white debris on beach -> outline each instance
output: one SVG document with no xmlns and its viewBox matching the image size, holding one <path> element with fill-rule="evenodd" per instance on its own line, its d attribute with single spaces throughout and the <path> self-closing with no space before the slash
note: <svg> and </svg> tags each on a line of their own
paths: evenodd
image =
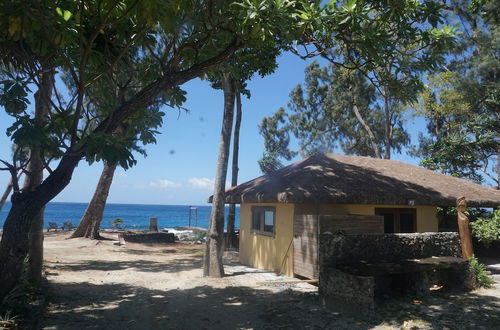
<svg viewBox="0 0 500 330">
<path fill-rule="evenodd" d="M 202 243 L 206 241 L 205 240 L 207 230 L 205 228 L 197 227 L 177 227 L 173 228 L 164 228 L 160 231 L 171 233 L 174 234 L 177 240 L 182 241 L 194 241 L 198 243 Z"/>
</svg>

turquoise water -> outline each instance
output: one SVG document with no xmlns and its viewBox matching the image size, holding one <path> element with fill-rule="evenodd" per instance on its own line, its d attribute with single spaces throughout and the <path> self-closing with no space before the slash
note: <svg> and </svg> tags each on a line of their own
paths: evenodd
<svg viewBox="0 0 500 330">
<path fill-rule="evenodd" d="M 111 228 L 111 222 L 117 218 L 123 219 L 122 229 L 145 229 L 149 228 L 149 218 L 154 217 L 158 218 L 158 228 L 170 228 L 189 225 L 189 206 L 185 205 L 151 205 L 129 204 L 107 204 L 105 210 L 101 228 Z M 66 221 L 71 221 L 74 225 L 78 224 L 87 206 L 87 203 L 68 203 L 52 202 L 47 205 L 45 212 L 45 227 L 47 227 L 49 222 L 55 222 L 61 225 Z M 198 215 L 197 224 L 193 215 L 192 217 L 191 226 L 195 226 L 207 228 L 210 216 L 211 206 L 196 206 Z M 10 203 L 6 203 L 4 207 L 0 212 L 0 228 L 2 228 L 10 207 Z M 235 226 L 239 229 L 239 209 L 237 206 L 236 217 L 236 222 Z"/>
</svg>

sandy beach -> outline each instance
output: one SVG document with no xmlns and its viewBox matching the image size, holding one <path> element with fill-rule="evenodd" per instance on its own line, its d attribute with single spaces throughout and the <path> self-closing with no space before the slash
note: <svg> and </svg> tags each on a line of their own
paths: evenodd
<svg viewBox="0 0 500 330">
<path fill-rule="evenodd" d="M 225 269 L 227 276 L 221 279 L 203 278 L 202 273 L 202 244 L 178 243 L 153 247 L 136 244 L 123 246 L 115 245 L 116 234 L 106 234 L 107 240 L 95 241 L 84 239 L 67 240 L 68 232 L 50 232 L 45 239 L 45 270 L 48 280 L 45 312 L 39 321 L 38 328 L 45 329 L 372 329 L 429 329 L 434 328 L 467 329 L 489 329 L 500 326 L 500 283 L 490 289 L 483 289 L 465 294 L 439 294 L 423 297 L 405 297 L 383 303 L 375 315 L 351 317 L 324 308 L 320 305 L 316 286 L 308 284 L 276 284 L 264 285 L 257 282 L 288 279 L 269 272 L 265 272 L 243 266 L 235 262 L 228 261 Z"/>
</svg>

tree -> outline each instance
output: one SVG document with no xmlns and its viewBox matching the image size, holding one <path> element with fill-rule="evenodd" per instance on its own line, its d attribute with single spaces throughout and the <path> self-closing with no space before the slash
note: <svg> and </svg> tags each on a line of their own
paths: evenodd
<svg viewBox="0 0 500 330">
<path fill-rule="evenodd" d="M 102 220 L 104 210 L 109 192 L 113 179 L 114 173 L 116 169 L 116 164 L 110 165 L 107 161 L 103 160 L 103 169 L 94 193 L 92 198 L 86 209 L 78 226 L 69 238 L 84 237 L 95 239 L 99 239 L 100 237 L 99 232 L 100 224 Z"/>
<path fill-rule="evenodd" d="M 239 142 L 239 134 L 241 119 L 241 94 L 245 94 L 249 97 L 250 93 L 246 88 L 246 83 L 256 72 L 262 76 L 272 73 L 277 65 L 275 60 L 280 50 L 280 44 L 272 39 L 267 39 L 251 47 L 245 48 L 236 52 L 234 57 L 223 66 L 220 71 L 211 74 L 212 87 L 222 89 L 224 97 L 224 110 L 213 196 L 212 201 L 212 208 L 207 236 L 206 247 L 204 257 L 204 276 L 220 277 L 224 275 L 222 256 L 225 247 L 224 232 L 224 218 L 225 188 L 229 157 L 230 144 L 234 113 L 234 107 L 236 102 L 237 108 L 233 149 L 232 186 L 237 184 Z M 235 205 L 231 204 L 228 216 L 228 230 L 230 243 L 234 240 Z"/>
<path fill-rule="evenodd" d="M 454 29 L 445 25 L 437 28 L 443 21 L 440 15 L 441 6 L 434 2 L 403 2 L 400 6 L 394 7 L 379 3 L 351 0 L 333 5 L 334 21 L 338 24 L 321 31 L 324 33 L 306 34 L 300 47 L 291 48 L 293 52 L 303 58 L 310 58 L 320 56 L 331 64 L 341 79 L 345 79 L 345 93 L 350 99 L 349 111 L 344 113 L 352 113 L 361 129 L 355 132 L 364 132 L 364 144 L 354 143 L 353 147 L 369 146 L 370 154 L 379 157 L 390 158 L 392 148 L 398 148 L 398 145 L 392 146 L 393 139 L 398 139 L 395 132 L 404 104 L 416 98 L 421 87 L 420 74 L 425 71 L 433 69 L 444 60 L 444 55 L 452 40 Z M 335 141 L 342 139 L 342 133 L 338 128 L 328 124 L 330 113 L 321 102 L 327 95 L 316 95 L 322 100 L 314 100 L 314 96 L 300 99 L 301 90 L 296 88 L 291 98 L 298 95 L 297 103 L 290 105 L 298 108 L 292 119 L 296 122 L 289 128 L 296 127 L 294 133 L 300 142 L 299 151 L 303 156 L 310 153 L 323 152 L 332 149 Z M 373 126 L 368 124 L 369 120 L 362 112 L 367 110 L 360 107 L 354 90 L 363 84 L 362 77 L 367 79 L 383 100 L 377 104 L 382 104 L 383 116 L 377 120 L 382 121 L 384 147 L 382 152 Z M 272 160 L 273 153 L 268 150 L 265 154 L 265 163 L 276 165 L 280 160 Z M 309 120 L 308 115 L 325 122 Z M 368 152 L 365 147 L 360 155 Z M 304 116 L 300 116 L 300 111 L 304 111 Z M 353 136 L 352 131 L 346 136 Z M 319 89 L 315 91 L 327 93 Z"/>
<path fill-rule="evenodd" d="M 445 71 L 434 75 L 429 78 L 428 88 L 422 93 L 418 109 L 427 119 L 428 134 L 419 136 L 420 144 L 415 153 L 423 158 L 422 165 L 449 174 L 470 179 L 477 182 L 483 182 L 486 175 L 500 188 L 500 167 L 499 163 L 500 145 L 500 99 L 498 95 L 499 89 L 500 63 L 498 43 L 500 33 L 498 1 L 452 1 L 446 5 L 449 20 L 458 22 L 462 33 L 456 47 L 452 49 L 452 55 Z M 495 158 L 497 163 L 495 168 L 494 164 Z"/>
<path fill-rule="evenodd" d="M 49 54 L 54 57 L 53 68 L 66 73 L 76 90 L 65 98 L 55 89 L 51 103 L 54 110 L 43 127 L 36 125 L 33 118 L 26 110 L 27 87 L 31 77 L 16 75 L 3 84 L 0 103 L 16 120 L 8 132 L 17 145 L 30 147 L 37 141 L 45 150 L 59 159 L 54 169 L 48 168 L 49 174 L 42 183 L 27 191 L 19 189 L 17 182 L 18 167 L 5 161 L 5 168 L 11 172 L 14 186 L 11 209 L 5 222 L 0 248 L 0 282 L 0 298 L 4 297 L 15 285 L 20 276 L 27 251 L 29 230 L 35 217 L 47 203 L 60 193 L 70 182 L 73 171 L 82 158 L 92 162 L 103 159 L 128 167 L 136 162 L 129 148 L 132 137 L 117 134 L 117 129 L 133 116 L 152 105 L 172 100 L 183 100 L 184 96 L 179 86 L 212 70 L 229 58 L 235 50 L 275 30 L 276 19 L 285 24 L 295 18 L 290 15 L 291 9 L 277 8 L 272 1 L 264 1 L 264 10 L 223 2 L 198 2 L 130 1 L 65 1 L 43 6 L 35 1 L 19 1 L 0 4 L 0 53 L 2 58 L 23 59 L 26 67 L 37 69 L 37 65 Z M 131 96 L 102 116 L 95 126 L 94 113 L 86 107 L 85 99 L 88 89 L 102 79 L 113 74 L 121 61 L 127 61 L 130 66 L 144 73 L 146 77 Z"/>
<path fill-rule="evenodd" d="M 236 114 L 234 126 L 233 141 L 232 163 L 231 172 L 231 187 L 235 187 L 238 183 L 239 161 L 239 148 L 240 130 L 242 118 L 242 110 L 241 93 L 240 89 L 237 89 L 236 94 Z M 236 205 L 232 202 L 229 206 L 227 221 L 227 231 L 228 235 L 229 247 L 235 248 L 235 240 L 236 236 L 235 229 L 236 209 Z"/>
<path fill-rule="evenodd" d="M 224 271 L 222 261 L 222 254 L 224 247 L 224 196 L 227 169 L 234 110 L 234 85 L 232 79 L 226 76 L 222 78 L 222 87 L 224 94 L 224 110 L 216 172 L 212 205 L 212 210 L 208 230 L 204 258 L 204 276 L 221 277 L 224 275 Z"/>
<path fill-rule="evenodd" d="M 43 232 L 44 222 L 44 207 L 43 207 L 33 219 L 29 233 L 29 247 L 28 254 L 29 258 L 27 276 L 28 280 L 36 287 L 40 284 L 42 278 L 43 256 L 43 244 L 44 236 Z M 38 90 L 35 94 L 34 124 L 39 127 L 43 127 L 46 123 L 47 118 L 50 110 L 50 100 L 52 96 L 54 82 L 55 70 L 47 69 L 44 62 L 41 66 L 42 71 L 39 78 Z M 43 182 L 43 171 L 45 167 L 45 152 L 43 147 L 34 145 L 30 149 L 30 158 L 27 169 L 26 177 L 23 190 L 30 191 L 39 185 Z"/>
<path fill-rule="evenodd" d="M 124 65 L 115 76 L 103 80 L 103 81 L 88 90 L 88 106 L 93 108 L 97 118 L 96 122 L 99 123 L 99 115 L 106 112 L 124 102 L 127 96 L 130 96 L 134 91 L 134 86 L 138 85 L 144 77 L 140 77 L 137 71 L 124 63 Z M 95 239 L 101 239 L 99 231 L 107 199 L 117 165 L 116 163 L 103 160 L 103 170 L 92 198 L 86 209 L 78 226 L 69 238 L 84 237 Z M 152 133 L 156 133 L 156 129 L 162 124 L 162 117 L 164 113 L 160 111 L 159 105 L 152 105 L 140 112 L 140 116 L 134 116 L 117 129 L 117 132 L 122 135 L 129 136 L 132 143 L 128 148 L 146 156 L 146 151 L 138 145 L 139 142 L 145 145 L 156 142 Z M 180 100 L 173 100 L 167 105 L 180 107 Z M 74 88 L 74 86 L 69 85 L 68 88 Z M 138 136 L 137 140 L 132 137 Z M 110 91 L 114 91 L 110 96 Z"/>
<path fill-rule="evenodd" d="M 264 118 L 260 127 L 260 131 L 265 140 L 265 149 L 268 155 L 273 154 L 289 160 L 294 156 L 295 152 L 288 150 L 290 139 L 288 131 L 298 140 L 299 148 L 298 153 L 301 157 L 320 152 L 330 152 L 338 145 L 345 153 L 382 158 L 390 158 L 391 150 L 401 151 L 402 147 L 409 143 L 409 137 L 403 126 L 401 110 L 393 107 L 388 113 L 381 105 L 376 96 L 376 89 L 360 71 L 356 72 L 331 65 L 321 68 L 317 62 L 313 62 L 305 70 L 305 83 L 294 88 L 290 94 L 289 109 L 288 113 L 282 108 L 272 117 Z"/>
</svg>

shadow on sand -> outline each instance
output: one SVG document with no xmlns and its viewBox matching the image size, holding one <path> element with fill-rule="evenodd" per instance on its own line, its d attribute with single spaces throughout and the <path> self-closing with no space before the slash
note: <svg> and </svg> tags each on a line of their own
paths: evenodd
<svg viewBox="0 0 500 330">
<path fill-rule="evenodd" d="M 286 290 L 278 292 L 261 287 L 231 286 L 220 288 L 205 285 L 183 290 L 153 290 L 142 287 L 123 284 L 106 284 L 98 285 L 85 283 L 49 283 L 47 289 L 48 310 L 40 321 L 42 328 L 53 329 L 246 329 L 368 329 L 377 325 L 400 328 L 405 321 L 416 320 L 430 328 L 475 329 L 490 329 L 500 324 L 500 298 L 473 293 L 461 294 L 448 294 L 440 293 L 420 298 L 410 297 L 382 302 L 374 315 L 347 316 L 327 310 L 320 306 L 317 292 L 302 293 Z M 175 259 L 167 263 L 146 261 L 113 262 L 96 261 L 78 264 L 56 264 L 63 270 L 76 272 L 89 269 L 110 271 L 131 268 L 139 268 L 143 271 L 158 272 L 172 272 L 201 267 L 201 257 Z"/>
</svg>

